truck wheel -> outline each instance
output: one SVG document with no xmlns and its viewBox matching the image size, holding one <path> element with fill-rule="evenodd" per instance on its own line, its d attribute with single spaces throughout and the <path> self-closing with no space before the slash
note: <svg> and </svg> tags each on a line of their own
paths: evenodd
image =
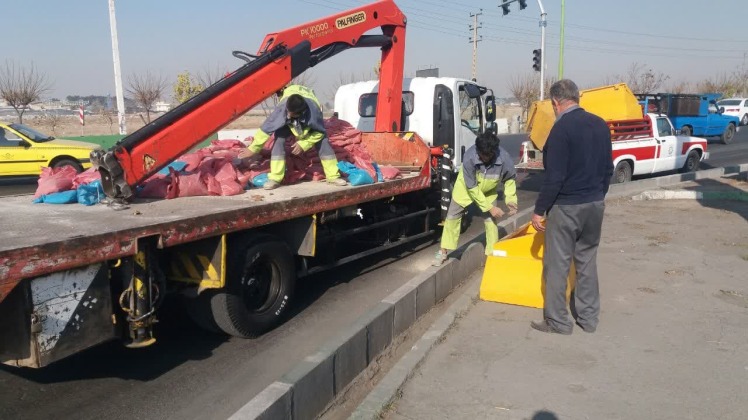
<svg viewBox="0 0 748 420">
<path fill-rule="evenodd" d="M 280 324 L 287 313 L 294 290 L 296 277 L 293 257 L 286 244 L 271 237 L 263 235 L 246 242 L 230 245 L 227 257 L 227 283 L 224 290 L 219 291 L 211 298 L 211 307 L 214 319 L 219 328 L 229 335 L 245 338 L 256 337 Z"/>
<path fill-rule="evenodd" d="M 192 321 L 199 327 L 204 330 L 214 333 L 221 333 L 225 332 L 218 326 L 212 313 L 211 304 L 212 299 L 215 294 L 215 290 L 207 290 L 194 297 L 183 297 L 183 304 L 187 313 Z"/>
<path fill-rule="evenodd" d="M 730 123 L 725 130 L 721 136 L 721 142 L 724 144 L 730 144 L 732 141 L 735 134 L 735 125 L 731 123 Z"/>
<path fill-rule="evenodd" d="M 694 150 L 691 150 L 688 155 L 685 163 L 680 172 L 684 173 L 697 171 L 699 167 L 700 163 L 700 157 L 698 152 Z"/>
<path fill-rule="evenodd" d="M 64 158 L 59 160 L 58 160 L 52 164 L 52 168 L 60 168 L 65 166 L 69 166 L 73 167 L 76 171 L 78 173 L 82 173 L 83 169 L 81 165 L 78 161 L 70 159 Z"/>
<path fill-rule="evenodd" d="M 748 125 L 748 114 L 744 114 L 741 120 L 741 125 L 745 126 Z"/>
<path fill-rule="evenodd" d="M 632 175 L 632 169 L 630 163 L 627 161 L 621 161 L 616 165 L 613 176 L 612 183 L 623 183 L 631 181 Z"/>
<path fill-rule="evenodd" d="M 691 136 L 692 132 L 691 128 L 689 126 L 685 126 L 681 128 L 681 135 L 686 136 Z"/>
</svg>

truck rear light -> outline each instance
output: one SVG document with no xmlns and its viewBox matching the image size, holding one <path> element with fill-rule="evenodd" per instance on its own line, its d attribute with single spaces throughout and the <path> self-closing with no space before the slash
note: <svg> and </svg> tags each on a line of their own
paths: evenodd
<svg viewBox="0 0 748 420">
<path fill-rule="evenodd" d="M 525 151 L 525 147 L 524 143 L 521 143 L 519 150 L 519 155 L 520 157 L 524 156 Z"/>
</svg>

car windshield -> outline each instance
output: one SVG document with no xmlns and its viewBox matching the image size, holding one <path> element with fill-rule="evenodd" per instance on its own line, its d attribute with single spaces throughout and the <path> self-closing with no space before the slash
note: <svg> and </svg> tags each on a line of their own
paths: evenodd
<svg viewBox="0 0 748 420">
<path fill-rule="evenodd" d="M 718 104 L 720 106 L 736 106 L 740 105 L 741 100 L 721 100 L 723 101 L 719 101 Z"/>
<path fill-rule="evenodd" d="M 35 142 L 44 142 L 54 140 L 54 137 L 39 132 L 29 127 L 22 124 L 11 124 L 8 126 L 16 131 L 21 133 L 30 139 Z"/>
</svg>

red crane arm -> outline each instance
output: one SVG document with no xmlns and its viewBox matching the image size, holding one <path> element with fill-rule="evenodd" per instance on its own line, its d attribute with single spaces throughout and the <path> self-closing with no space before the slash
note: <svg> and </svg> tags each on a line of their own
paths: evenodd
<svg viewBox="0 0 748 420">
<path fill-rule="evenodd" d="M 112 198 L 131 198 L 136 186 L 208 137 L 272 95 L 310 67 L 348 48 L 361 47 L 378 47 L 382 49 L 379 93 L 375 126 L 375 131 L 396 131 L 400 129 L 406 18 L 392 0 L 382 0 L 266 36 L 257 54 L 244 65 L 204 91 L 118 142 L 111 150 L 94 152 L 91 157 L 93 164 L 100 172 L 105 193 Z M 381 27 L 382 35 L 366 35 L 367 31 Z M 246 58 L 248 54 L 234 54 Z"/>
</svg>

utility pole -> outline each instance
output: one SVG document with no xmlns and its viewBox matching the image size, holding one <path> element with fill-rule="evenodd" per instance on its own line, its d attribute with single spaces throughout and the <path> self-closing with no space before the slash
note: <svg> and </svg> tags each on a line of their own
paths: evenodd
<svg viewBox="0 0 748 420">
<path fill-rule="evenodd" d="M 472 79 L 477 82 L 477 50 L 478 42 L 482 40 L 482 35 L 479 39 L 478 34 L 478 29 L 482 28 L 478 21 L 478 16 L 482 15 L 482 9 L 478 9 L 481 11 L 473 15 L 472 12 L 469 16 L 473 18 L 473 25 L 469 26 L 473 33 L 472 37 L 468 41 L 473 43 L 473 51 L 472 74 Z"/>
<path fill-rule="evenodd" d="M 561 11 L 560 46 L 559 55 L 558 78 L 559 80 L 563 79 L 564 55 L 564 45 L 565 37 L 564 33 L 565 27 L 565 0 L 561 0 Z"/>
<path fill-rule="evenodd" d="M 121 72 L 118 44 L 118 39 L 116 23 L 114 0 L 109 0 L 109 12 L 112 42 L 113 58 L 115 85 L 115 89 L 118 113 L 119 135 L 123 135 L 127 134 L 125 115 L 125 110 Z"/>
<path fill-rule="evenodd" d="M 539 24 L 541 28 L 541 56 L 540 79 L 540 93 L 539 98 L 541 101 L 544 99 L 545 77 L 545 63 L 546 51 L 545 47 L 547 20 L 546 21 L 547 14 L 545 11 L 541 0 L 538 0 L 538 3 L 540 11 L 540 20 Z"/>
</svg>

